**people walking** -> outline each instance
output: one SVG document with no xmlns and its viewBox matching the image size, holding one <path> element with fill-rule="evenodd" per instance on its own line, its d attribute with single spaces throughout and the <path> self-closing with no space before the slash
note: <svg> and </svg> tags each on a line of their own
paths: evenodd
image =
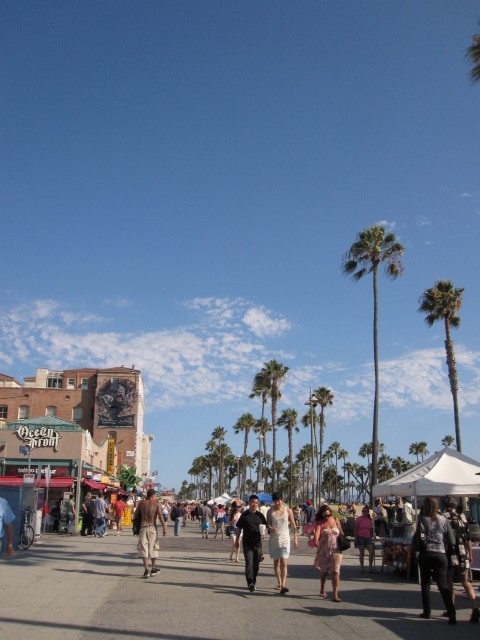
<svg viewBox="0 0 480 640">
<path fill-rule="evenodd" d="M 94 505 L 92 499 L 92 492 L 87 492 L 81 506 L 82 521 L 81 534 L 83 536 L 92 535 L 94 519 L 93 510 Z"/>
<path fill-rule="evenodd" d="M 211 512 L 206 500 L 198 505 L 198 516 L 200 520 L 200 524 L 202 536 L 202 539 L 208 539 L 208 533 L 210 526 L 210 522 Z"/>
<path fill-rule="evenodd" d="M 14 536 L 13 523 L 15 516 L 7 500 L 3 498 L 0 498 L 0 540 L 6 537 L 5 551 L 7 556 L 13 556 L 14 552 L 13 540 Z"/>
<path fill-rule="evenodd" d="M 221 538 L 223 541 L 225 530 L 224 532 L 225 526 L 226 512 L 223 505 L 221 503 L 217 509 L 215 525 L 215 540 L 219 532 L 221 533 Z"/>
<path fill-rule="evenodd" d="M 118 536 L 123 530 L 123 520 L 126 508 L 126 504 L 121 496 L 119 496 L 113 506 L 115 520 L 117 532 Z"/>
<path fill-rule="evenodd" d="M 107 535 L 106 530 L 106 504 L 103 498 L 99 494 L 94 502 L 94 511 L 95 519 L 94 532 L 94 536 L 98 538 L 100 537 L 104 537 Z"/>
<path fill-rule="evenodd" d="M 178 537 L 180 533 L 180 529 L 183 519 L 184 515 L 184 511 L 182 507 L 180 502 L 177 502 L 175 506 L 171 509 L 171 518 L 174 523 L 174 535 Z"/>
<path fill-rule="evenodd" d="M 236 524 L 241 515 L 240 510 L 235 500 L 230 507 L 228 518 L 228 524 L 230 536 L 231 546 L 230 561 L 239 562 L 239 547 L 235 545 L 237 537 L 236 532 Z"/>
<path fill-rule="evenodd" d="M 364 561 L 365 550 L 367 550 L 369 558 L 369 571 L 374 572 L 373 564 L 374 560 L 374 542 L 375 538 L 373 514 L 368 505 L 365 505 L 362 509 L 362 514 L 356 518 L 354 526 L 354 546 L 359 549 L 359 557 L 362 574 L 365 572 Z"/>
<path fill-rule="evenodd" d="M 61 507 L 61 512 L 65 519 L 65 533 L 72 535 L 75 522 L 76 514 L 73 498 L 73 494 L 69 494 L 62 502 Z"/>
<path fill-rule="evenodd" d="M 317 548 L 317 553 L 314 563 L 314 567 L 320 570 L 320 597 L 325 599 L 326 595 L 325 586 L 328 574 L 331 574 L 332 588 L 332 601 L 338 603 L 342 601 L 339 594 L 340 576 L 340 568 L 342 560 L 342 554 L 338 548 L 338 536 L 343 533 L 340 522 L 332 516 L 331 508 L 327 504 L 323 504 L 320 508 L 315 517 L 315 541 Z"/>
<path fill-rule="evenodd" d="M 276 589 L 283 595 L 290 591 L 286 586 L 288 560 L 290 553 L 290 533 L 289 526 L 291 526 L 294 536 L 294 547 L 298 549 L 298 536 L 294 516 L 290 508 L 283 503 L 283 495 L 279 492 L 272 493 L 273 504 L 268 512 L 267 519 L 267 523 L 270 534 L 269 543 L 269 554 L 274 563 L 274 571 L 277 581 Z"/>
<path fill-rule="evenodd" d="M 159 570 L 156 566 L 156 561 L 158 557 L 157 540 L 157 531 L 156 524 L 158 519 L 162 525 L 163 529 L 163 536 L 167 535 L 167 527 L 166 522 L 163 517 L 162 510 L 157 498 L 155 489 L 148 489 L 145 499 L 140 501 L 135 512 L 135 520 L 140 522 L 139 534 L 139 538 L 137 546 L 138 556 L 143 559 L 144 571 L 143 578 L 148 578 L 158 574 Z M 148 564 L 149 559 L 151 564 L 151 570 Z"/>
<path fill-rule="evenodd" d="M 448 566 L 447 551 L 455 546 L 455 539 L 449 523 L 446 517 L 438 513 L 438 500 L 434 497 L 427 497 L 424 502 L 422 514 L 417 522 L 417 526 L 423 529 L 425 544 L 425 548 L 419 552 L 419 559 L 422 603 L 423 611 L 420 617 L 429 619 L 431 615 L 430 590 L 431 577 L 436 583 L 445 605 L 448 618 L 448 623 L 452 625 L 456 624 L 456 613 L 451 592 L 447 584 L 447 570 Z"/>
<path fill-rule="evenodd" d="M 452 594 L 453 603 L 455 600 L 455 593 L 453 587 L 453 583 L 461 583 L 470 601 L 472 609 L 470 619 L 470 623 L 478 623 L 480 619 L 480 610 L 476 605 L 476 595 L 472 585 L 469 579 L 469 570 L 473 559 L 472 554 L 472 547 L 468 529 L 468 523 L 464 514 L 457 512 L 457 502 L 453 500 L 449 501 L 445 515 L 451 527 L 455 540 L 455 545 L 449 557 L 449 564 L 447 572 L 447 584 Z"/>
<path fill-rule="evenodd" d="M 248 509 L 242 513 L 236 524 L 236 531 L 235 548 L 239 549 L 239 541 L 240 533 L 243 532 L 243 551 L 245 559 L 245 575 L 249 591 L 254 592 L 256 588 L 256 583 L 262 551 L 262 543 L 261 538 L 260 525 L 267 525 L 266 519 L 258 509 L 259 502 L 257 495 L 250 495 L 248 503 Z"/>
</svg>

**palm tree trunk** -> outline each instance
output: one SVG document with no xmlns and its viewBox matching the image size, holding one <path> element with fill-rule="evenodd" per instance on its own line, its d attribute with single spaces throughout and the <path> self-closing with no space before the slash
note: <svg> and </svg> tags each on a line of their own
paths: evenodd
<svg viewBox="0 0 480 640">
<path fill-rule="evenodd" d="M 292 457 L 293 450 L 292 433 L 292 429 L 289 429 L 288 433 L 289 447 L 289 458 L 290 472 L 289 501 L 289 505 L 292 509 L 292 500 L 293 492 L 292 494 L 293 478 L 293 461 Z"/>
<path fill-rule="evenodd" d="M 277 406 L 277 402 L 275 381 L 272 386 L 271 410 L 272 418 L 272 493 L 275 492 L 276 482 L 276 424 Z"/>
<path fill-rule="evenodd" d="M 374 346 L 374 371 L 375 383 L 374 402 L 373 419 L 372 442 L 372 469 L 371 476 L 370 499 L 372 505 L 373 503 L 373 486 L 377 484 L 378 474 L 378 427 L 379 393 L 379 374 L 378 351 L 378 276 L 377 265 L 373 270 L 373 284 L 374 306 L 373 338 Z"/>
<path fill-rule="evenodd" d="M 446 336 L 445 345 L 447 357 L 447 361 L 448 373 L 454 408 L 454 417 L 455 427 L 456 445 L 457 451 L 462 452 L 461 445 L 460 427 L 458 401 L 458 384 L 454 346 L 450 336 L 450 326 L 448 318 L 445 318 L 445 328 Z"/>
<path fill-rule="evenodd" d="M 320 441 L 319 452 L 319 459 L 320 459 L 318 475 L 319 479 L 319 489 L 318 498 L 320 501 L 320 498 L 323 486 L 323 450 L 324 440 L 325 424 L 324 420 L 323 407 L 322 407 L 320 415 L 320 433 L 319 437 Z"/>
</svg>

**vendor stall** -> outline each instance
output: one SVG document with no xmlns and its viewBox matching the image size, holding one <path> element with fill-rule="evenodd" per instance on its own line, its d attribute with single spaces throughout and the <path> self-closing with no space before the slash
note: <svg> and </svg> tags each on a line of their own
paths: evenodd
<svg viewBox="0 0 480 640">
<path fill-rule="evenodd" d="M 480 462 L 470 458 L 452 448 L 447 447 L 421 462 L 405 472 L 373 487 L 373 496 L 413 496 L 416 508 L 417 497 L 434 496 L 478 496 L 480 492 L 480 478 L 477 474 L 480 470 Z M 392 566 L 397 574 L 409 577 L 414 574 L 415 555 L 412 551 L 411 542 L 413 531 L 413 526 L 411 531 L 406 532 L 402 537 L 392 537 L 384 540 L 383 545 L 382 568 Z"/>
</svg>

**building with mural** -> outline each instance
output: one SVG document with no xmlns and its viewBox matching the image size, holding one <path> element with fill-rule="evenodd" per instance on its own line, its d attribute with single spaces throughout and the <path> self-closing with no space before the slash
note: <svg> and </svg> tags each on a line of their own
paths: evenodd
<svg viewBox="0 0 480 640">
<path fill-rule="evenodd" d="M 25 378 L 23 384 L 8 375 L 0 374 L 0 428 L 10 422 L 43 416 L 54 417 L 74 423 L 90 435 L 93 445 L 91 459 L 86 461 L 98 468 L 103 469 L 109 474 L 115 474 L 121 465 L 135 466 L 141 475 L 150 475 L 150 443 L 153 437 L 144 435 L 143 429 L 144 417 L 144 387 L 141 372 L 133 367 L 129 368 L 123 366 L 105 369 L 82 368 L 56 371 L 42 368 L 37 369 L 35 376 Z"/>
</svg>

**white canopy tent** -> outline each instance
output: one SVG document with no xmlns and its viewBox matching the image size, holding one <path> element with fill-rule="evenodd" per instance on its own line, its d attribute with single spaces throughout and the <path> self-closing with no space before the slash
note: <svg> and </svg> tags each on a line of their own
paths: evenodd
<svg viewBox="0 0 480 640">
<path fill-rule="evenodd" d="M 373 487 L 373 496 L 388 496 L 392 495 L 409 496 L 478 496 L 480 492 L 480 476 L 475 474 L 480 473 L 480 462 L 470 458 L 452 448 L 446 447 L 426 460 L 419 463 L 407 471 L 384 482 L 378 484 Z"/>
</svg>

